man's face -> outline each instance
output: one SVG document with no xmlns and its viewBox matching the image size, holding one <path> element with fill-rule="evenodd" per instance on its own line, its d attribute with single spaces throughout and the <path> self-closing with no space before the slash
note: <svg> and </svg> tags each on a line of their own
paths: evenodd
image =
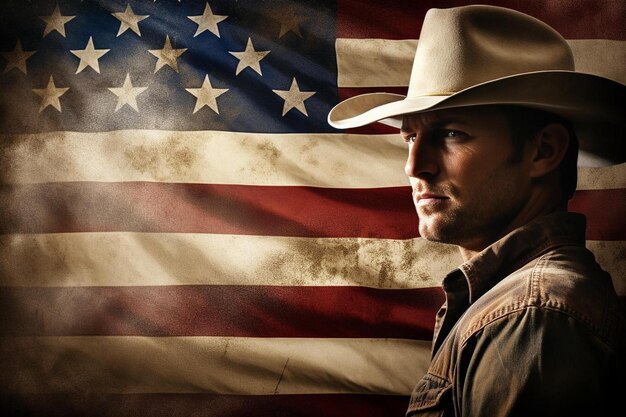
<svg viewBox="0 0 626 417">
<path fill-rule="evenodd" d="M 419 219 L 419 229 L 421 236 L 429 240 L 455 244 L 466 249 L 481 250 L 503 235 L 528 201 L 530 190 L 529 158 L 522 158 L 521 162 L 514 164 L 509 161 L 513 150 L 510 128 L 505 115 L 493 107 L 474 107 L 468 108 L 451 109 L 405 116 L 401 133 L 404 139 L 409 145 L 409 152 L 405 170 L 410 179 L 413 190 L 413 197 Z"/>
</svg>

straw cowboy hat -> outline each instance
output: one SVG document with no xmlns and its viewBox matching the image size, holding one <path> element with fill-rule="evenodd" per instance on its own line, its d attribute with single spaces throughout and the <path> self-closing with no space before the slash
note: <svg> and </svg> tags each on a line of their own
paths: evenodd
<svg viewBox="0 0 626 417">
<path fill-rule="evenodd" d="M 388 93 L 374 93 L 355 96 L 336 105 L 328 114 L 328 122 L 333 127 L 343 129 L 361 126 L 377 121 L 400 128 L 403 115 L 408 114 L 457 107 L 498 104 L 518 105 L 546 110 L 562 116 L 572 123 L 580 141 L 579 165 L 597 166 L 626 162 L 624 131 L 626 127 L 626 86 L 606 78 L 574 71 L 573 53 L 564 38 L 548 25 L 526 14 L 500 7 L 479 5 L 443 9 L 430 9 L 425 16 L 414 60 L 407 96 Z"/>
</svg>

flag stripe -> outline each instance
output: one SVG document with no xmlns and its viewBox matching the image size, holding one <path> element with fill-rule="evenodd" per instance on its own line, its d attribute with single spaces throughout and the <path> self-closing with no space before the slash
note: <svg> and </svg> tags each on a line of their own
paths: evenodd
<svg viewBox="0 0 626 417">
<path fill-rule="evenodd" d="M 0 143 L 7 144 L 1 160 L 4 171 L 0 175 L 4 184 L 23 184 L 57 182 L 105 182 L 156 181 L 161 182 L 330 187 L 335 188 L 372 188 L 404 186 L 409 184 L 403 169 L 407 146 L 399 139 L 397 128 L 386 135 L 323 134 L 293 135 L 275 135 L 212 131 L 184 132 L 141 130 L 94 133 L 58 132 L 27 135 L 0 135 Z M 579 189 L 626 188 L 626 164 L 608 167 L 579 169 Z M 211 169 L 227 163 L 229 170 Z M 397 89 L 385 88 L 399 92 L 406 92 L 406 88 Z M 344 93 L 353 89 L 340 89 Z"/>
<path fill-rule="evenodd" d="M 141 415 L 160 417 L 216 416 L 227 417 L 252 417 L 276 415 L 294 417 L 345 417 L 348 409 L 350 415 L 356 415 L 360 417 L 403 416 L 408 405 L 409 396 L 364 394 L 292 395 L 226 395 L 204 394 L 129 394 L 125 395 L 113 394 L 86 394 L 49 395 L 43 394 L 21 395 L 0 395 L 0 406 L 12 416 L 36 416 L 40 417 L 57 416 L 124 417 L 135 417 Z"/>
<path fill-rule="evenodd" d="M 605 190 L 583 190 L 577 191 L 569 203 L 568 210 L 583 213 L 587 216 L 587 239 L 594 240 L 626 240 L 626 223 L 625 219 L 626 207 L 626 189 L 609 189 Z"/>
<path fill-rule="evenodd" d="M 4 149 L 0 160 L 3 170 L 0 175 L 4 184 L 86 181 L 108 182 L 145 181 L 261 185 L 295 185 L 349 188 L 404 186 L 409 184 L 403 171 L 406 146 L 395 131 L 393 135 L 378 137 L 341 134 L 267 134 L 209 131 L 185 132 L 146 130 L 118 131 L 90 133 L 64 132 L 0 136 Z"/>
<path fill-rule="evenodd" d="M 150 287 L 0 288 L 0 336 L 222 336 L 245 337 L 331 337 L 396 338 L 430 340 L 436 312 L 444 301 L 440 288 L 428 288 L 405 290 L 390 290 L 359 287 L 265 286 L 160 286 Z"/>
<path fill-rule="evenodd" d="M 462 262 L 457 248 L 428 241 L 421 238 L 405 240 L 348 238 L 315 238 L 231 235 L 111 232 L 106 233 L 32 234 L 18 234 L 0 235 L 0 286 L 146 286 L 169 285 L 252 285 L 361 286 L 379 288 L 421 288 L 438 286 L 443 276 Z M 28 257 L 29 262 L 15 262 Z"/>
<path fill-rule="evenodd" d="M 580 39 L 578 40 L 568 40 L 571 49 L 574 57 L 576 71 L 593 74 L 608 78 L 626 85 L 626 71 L 623 70 L 626 65 L 626 41 L 622 40 L 586 39 Z"/>
<path fill-rule="evenodd" d="M 624 302 L 626 308 L 626 281 L 625 277 L 626 265 L 626 241 L 611 242 L 605 241 L 586 241 L 587 248 L 594 253 L 597 261 L 601 266 L 605 270 L 611 275 L 616 292 L 620 296 Z"/>
<path fill-rule="evenodd" d="M 3 187 L 4 205 L 0 210 L 0 217 L 7 220 L 0 228 L 1 233 L 16 233 L 115 231 L 205 233 L 314 237 L 369 237 L 405 239 L 419 236 L 415 211 L 412 204 L 410 187 L 367 189 L 347 189 L 300 187 L 264 187 L 235 185 L 154 183 L 150 182 L 96 183 L 67 183 L 35 184 Z"/>
<path fill-rule="evenodd" d="M 609 189 L 626 188 L 626 163 L 600 168 L 580 167 L 578 169 L 578 173 L 577 190 L 596 190 Z"/>
<path fill-rule="evenodd" d="M 354 39 L 338 38 L 335 43 L 337 64 L 337 81 L 341 97 L 346 95 L 341 93 L 341 89 L 353 87 L 408 87 L 414 56 L 418 41 L 417 39 L 394 40 L 390 39 Z M 405 95 L 406 90 L 393 91 L 387 91 Z M 375 56 L 376 60 L 370 59 Z"/>
<path fill-rule="evenodd" d="M 388 39 L 354 39 L 338 38 L 336 42 L 336 52 L 338 71 L 338 85 L 341 89 L 345 88 L 404 87 L 408 86 L 416 47 L 419 41 L 415 39 L 392 40 Z M 593 39 L 567 40 L 573 53 L 576 70 L 602 76 L 626 84 L 626 73 L 624 69 L 626 62 L 626 41 L 617 40 Z M 405 94 L 400 89 L 396 93 Z M 339 92 L 343 98 L 347 94 Z M 376 55 L 376 59 L 370 58 Z"/>
<path fill-rule="evenodd" d="M 427 2 L 408 0 L 396 0 L 391 8 L 388 3 L 381 1 L 339 0 L 337 7 L 337 38 L 375 38 L 398 39 L 416 38 L 421 30 L 422 20 L 428 9 L 432 7 L 443 8 L 468 5 L 467 0 L 446 0 L 434 2 Z M 520 1 L 516 0 L 484 0 L 480 3 L 512 8 L 531 15 L 549 24 L 566 38 L 579 39 L 586 38 L 625 39 L 623 23 L 626 19 L 626 13 L 624 7 L 611 7 L 612 1 L 604 3 L 581 0 Z"/>
<path fill-rule="evenodd" d="M 457 248 L 451 245 L 443 245 L 420 238 L 407 240 L 344 238 L 311 238 L 198 234 L 165 234 L 112 232 L 107 233 L 33 234 L 0 235 L 0 286 L 39 287 L 198 285 L 245 285 L 360 286 L 392 289 L 437 287 L 444 276 L 463 262 Z M 612 275 L 619 294 L 626 295 L 626 287 L 621 277 L 626 269 L 626 241 L 590 241 L 586 244 L 604 268 Z M 29 262 L 15 262 L 28 257 Z"/>
<path fill-rule="evenodd" d="M 204 393 L 257 395 L 294 394 L 362 393 L 408 395 L 428 364 L 430 342 L 398 339 L 233 338 L 215 337 L 66 336 L 61 337 L 0 337 L 0 383 L 4 394 L 65 393 L 85 392 L 134 394 L 143 393 Z"/>
<path fill-rule="evenodd" d="M 226 185 L 137 182 L 111 183 L 74 182 L 70 183 L 30 184 L 13 186 L 8 185 L 1 187 L 0 216 L 7 221 L 0 226 L 0 233 L 42 233 L 126 231 L 148 232 L 199 233 L 315 237 L 351 237 L 405 239 L 418 237 L 417 218 L 411 199 L 411 187 L 397 187 L 366 189 Z M 623 221 L 623 214 L 626 210 L 626 189 L 615 189 L 578 191 L 570 202 L 570 210 L 582 212 L 588 216 L 587 240 L 626 240 L 626 226 Z"/>
</svg>

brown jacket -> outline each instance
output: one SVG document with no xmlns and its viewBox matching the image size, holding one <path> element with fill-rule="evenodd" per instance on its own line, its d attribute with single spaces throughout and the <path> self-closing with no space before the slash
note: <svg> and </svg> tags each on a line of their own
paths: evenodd
<svg viewBox="0 0 626 417">
<path fill-rule="evenodd" d="M 626 322 L 621 304 L 616 294 L 609 274 L 602 270 L 585 246 L 585 217 L 574 213 L 555 213 L 536 220 L 510 233 L 446 276 L 442 283 L 447 299 L 437 315 L 433 345 L 433 357 L 427 373 L 415 386 L 406 416 L 609 416 L 611 407 L 618 406 L 617 415 L 623 415 L 625 390 Z"/>
</svg>

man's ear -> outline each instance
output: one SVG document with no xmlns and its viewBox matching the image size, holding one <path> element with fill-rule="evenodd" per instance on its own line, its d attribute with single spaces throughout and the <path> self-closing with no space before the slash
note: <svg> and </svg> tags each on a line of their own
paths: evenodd
<svg viewBox="0 0 626 417">
<path fill-rule="evenodd" d="M 531 177 L 537 178 L 545 175 L 557 168 L 563 159 L 570 143 L 570 135 L 568 130 L 562 124 L 556 123 L 551 123 L 540 130 L 536 135 L 533 141 L 533 150 L 534 154 L 531 164 Z"/>
</svg>

